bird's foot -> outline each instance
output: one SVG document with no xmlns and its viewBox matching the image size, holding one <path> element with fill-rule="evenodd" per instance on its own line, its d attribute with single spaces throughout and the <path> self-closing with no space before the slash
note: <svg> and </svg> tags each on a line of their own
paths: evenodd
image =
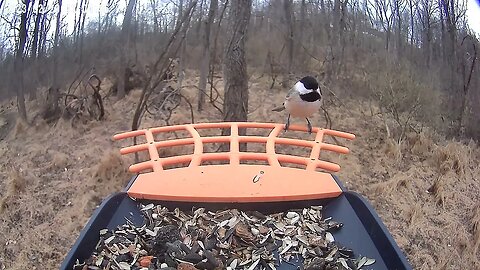
<svg viewBox="0 0 480 270">
<path fill-rule="evenodd" d="M 308 118 L 306 118 L 307 122 L 307 125 L 309 134 L 313 133 L 312 132 L 312 126 Z"/>
<path fill-rule="evenodd" d="M 287 132 L 290 125 L 290 115 L 289 113 L 287 120 L 287 121 L 284 128 L 285 132 L 286 130 Z"/>
</svg>

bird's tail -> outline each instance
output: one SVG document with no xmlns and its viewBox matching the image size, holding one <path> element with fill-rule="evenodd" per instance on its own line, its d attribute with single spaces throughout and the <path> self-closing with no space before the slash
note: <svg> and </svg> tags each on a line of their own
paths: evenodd
<svg viewBox="0 0 480 270">
<path fill-rule="evenodd" d="M 277 112 L 281 112 L 281 111 L 285 110 L 285 107 L 283 103 L 282 105 L 277 107 L 272 110 L 273 111 Z"/>
</svg>

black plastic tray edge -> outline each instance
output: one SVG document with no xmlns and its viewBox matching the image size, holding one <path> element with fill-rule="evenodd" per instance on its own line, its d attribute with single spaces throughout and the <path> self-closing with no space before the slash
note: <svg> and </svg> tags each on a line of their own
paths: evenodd
<svg viewBox="0 0 480 270">
<path fill-rule="evenodd" d="M 351 191 L 345 191 L 344 187 L 335 175 L 333 176 L 336 181 L 344 192 L 344 194 L 357 213 L 363 217 L 361 221 L 365 228 L 376 228 L 372 231 L 379 230 L 384 233 L 379 235 L 370 234 L 376 246 L 380 249 L 385 242 L 392 247 L 385 246 L 385 248 L 381 254 L 383 259 L 387 261 L 392 259 L 397 260 L 405 267 L 400 269 L 413 269 L 407 260 L 406 257 L 402 251 L 398 246 L 388 230 L 369 202 L 358 193 Z M 126 194 L 126 192 L 136 178 L 138 176 L 134 176 L 130 181 L 123 191 L 112 194 L 103 200 L 99 207 L 94 211 L 88 222 L 84 227 L 59 268 L 62 270 L 68 270 L 67 266 L 72 266 L 75 262 L 75 256 L 83 243 L 89 241 L 87 233 L 94 224 L 106 219 L 110 220 L 114 212 L 108 207 L 104 207 L 108 204 L 119 204 Z M 361 203 L 353 203 L 356 201 Z"/>
<path fill-rule="evenodd" d="M 381 243 L 391 243 L 391 248 L 392 246 L 394 252 L 391 252 L 395 258 L 397 260 L 407 269 L 413 269 L 402 250 L 399 247 L 393 237 L 388 230 L 381 219 L 376 212 L 373 207 L 368 200 L 358 193 L 352 191 L 348 191 L 343 185 L 337 176 L 332 174 L 334 179 L 342 190 L 350 204 L 357 214 L 368 215 L 370 216 L 370 219 L 360 219 L 365 228 L 372 228 L 372 226 L 375 226 L 377 231 L 383 231 L 383 236 L 379 237 L 375 237 L 375 234 L 369 233 L 374 241 L 376 246 L 381 246 Z M 383 259 L 386 261 L 392 257 L 386 256 L 383 251 L 381 254 Z M 355 200 L 360 200 L 362 203 L 354 203 Z M 376 221 L 372 223 L 368 223 L 369 220 L 373 220 Z M 383 241 L 379 239 L 383 237 Z"/>
<path fill-rule="evenodd" d="M 388 261 L 393 255 L 405 268 L 406 269 L 414 269 L 407 260 L 406 256 L 397 244 L 393 237 L 389 231 L 368 200 L 358 193 L 352 191 L 348 191 L 343 185 L 337 176 L 332 174 L 334 179 L 342 190 L 350 204 L 357 214 L 365 215 L 369 215 L 370 218 L 366 218 L 360 219 L 365 228 L 374 228 L 371 226 L 375 226 L 377 231 L 382 231 L 384 235 L 376 235 L 372 233 L 369 233 L 377 247 L 381 247 L 383 243 L 391 243 L 391 247 L 393 248 L 393 252 L 388 252 L 386 255 L 385 252 L 380 253 L 385 261 Z M 353 203 L 357 200 L 361 201 L 361 203 Z M 383 251 L 387 250 L 391 251 L 388 247 Z M 371 223 L 367 221 L 376 221 Z"/>
<path fill-rule="evenodd" d="M 100 223 L 100 221 L 106 219 L 110 220 L 115 212 L 113 211 L 107 211 L 111 208 L 105 207 L 107 204 L 118 203 L 119 205 L 119 201 L 114 199 L 119 199 L 123 200 L 127 190 L 131 186 L 138 175 L 136 175 L 131 178 L 129 182 L 123 191 L 111 194 L 105 198 L 102 202 L 95 210 L 92 214 L 89 220 L 80 233 L 77 239 L 70 249 L 60 267 L 60 269 L 65 270 L 69 270 L 68 266 L 75 264 L 75 259 L 74 257 L 84 242 L 88 242 L 87 233 L 90 229 L 95 223 Z"/>
<path fill-rule="evenodd" d="M 359 216 L 361 215 L 365 218 L 360 219 L 365 228 L 369 228 L 373 231 L 381 231 L 382 234 L 369 233 L 378 250 L 382 250 L 381 255 L 384 260 L 387 261 L 394 259 L 400 262 L 399 264 L 405 267 L 400 269 L 413 269 L 402 250 L 399 247 L 393 237 L 371 205 L 363 196 L 355 192 L 348 191 L 344 193 L 347 199 L 350 203 L 352 207 Z M 366 218 L 368 214 L 371 217 Z M 357 202 L 361 200 L 361 204 Z"/>
</svg>

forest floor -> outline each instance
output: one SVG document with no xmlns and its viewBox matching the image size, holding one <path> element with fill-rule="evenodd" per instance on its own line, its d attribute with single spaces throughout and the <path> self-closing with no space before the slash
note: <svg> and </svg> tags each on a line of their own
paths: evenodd
<svg viewBox="0 0 480 270">
<path fill-rule="evenodd" d="M 30 126 L 16 120 L 16 109 L 14 100 L 3 101 L 0 110 L 0 220 L 0 269 L 57 269 L 94 210 L 106 196 L 122 189 L 132 176 L 126 169 L 133 160 L 131 156 L 119 156 L 119 148 L 131 142 L 114 142 L 111 137 L 116 133 L 129 130 L 140 90 L 132 90 L 127 97 L 119 101 L 112 98 L 105 100 L 106 119 L 100 122 L 94 121 L 72 128 L 69 121 L 61 120 L 54 126 L 38 121 Z M 465 143 L 449 140 L 430 132 L 408 134 L 407 139 L 400 145 L 386 137 L 384 121 L 371 111 L 372 107 L 357 100 L 342 100 L 345 106 L 328 108 L 334 129 L 354 133 L 358 138 L 345 144 L 352 152 L 347 155 L 329 155 L 330 159 L 342 167 L 338 175 L 347 188 L 363 195 L 369 200 L 415 269 L 480 269 L 480 153 L 480 147 L 473 142 Z M 286 115 L 282 113 L 272 113 L 271 109 L 282 102 L 286 89 L 269 89 L 269 81 L 264 78 L 250 81 L 250 108 L 249 121 L 284 123 Z M 221 115 L 210 105 L 202 113 L 195 112 L 195 122 L 221 122 Z M 183 102 L 173 113 L 170 124 L 190 123 L 189 107 Z M 36 101 L 27 102 L 30 119 L 39 112 L 43 96 L 39 95 Z M 162 121 L 147 117 L 141 127 L 164 125 Z M 319 114 L 311 119 L 314 126 L 325 127 L 324 115 Z M 196 92 L 195 87 L 187 87 L 182 91 L 193 103 Z M 190 75 L 184 85 L 197 85 L 196 78 Z M 103 84 L 101 89 L 107 89 L 109 85 Z"/>
</svg>

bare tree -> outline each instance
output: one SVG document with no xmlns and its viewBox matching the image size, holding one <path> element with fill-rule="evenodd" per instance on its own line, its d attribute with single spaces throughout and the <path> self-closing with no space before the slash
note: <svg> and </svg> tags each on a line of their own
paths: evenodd
<svg viewBox="0 0 480 270">
<path fill-rule="evenodd" d="M 86 12 L 89 4 L 89 0 L 77 0 L 75 7 L 74 27 L 73 32 L 73 38 L 75 46 L 75 51 L 78 52 L 78 61 L 81 65 L 83 58 L 83 52 L 84 32 L 85 22 L 87 14 Z"/>
<path fill-rule="evenodd" d="M 306 54 L 300 49 L 303 45 L 305 37 L 305 32 L 307 24 L 307 5 L 305 0 L 302 0 L 301 3 L 299 23 L 299 28 L 298 39 L 300 43 L 302 43 L 297 46 L 297 53 L 299 57 L 299 64 L 304 64 Z"/>
<path fill-rule="evenodd" d="M 424 52 L 425 60 L 425 65 L 430 68 L 431 62 L 432 40 L 433 37 L 432 28 L 434 12 L 434 6 L 431 0 L 421 0 L 418 4 L 417 15 L 422 27 L 422 47 Z"/>
<path fill-rule="evenodd" d="M 80 19 L 80 29 L 79 34 L 80 38 L 79 53 L 79 63 L 82 63 L 83 59 L 83 47 L 85 32 L 85 20 L 86 20 L 88 4 L 89 4 L 88 0 L 83 0 L 85 1 L 82 7 L 83 10 L 82 11 Z"/>
<path fill-rule="evenodd" d="M 47 19 L 48 13 L 46 9 L 45 11 L 42 15 L 40 21 L 39 38 L 38 43 L 38 47 L 37 58 L 42 58 L 45 56 L 46 52 L 46 44 L 48 31 L 49 27 L 47 25 Z M 48 0 L 43 0 L 44 6 L 47 7 L 48 5 Z"/>
<path fill-rule="evenodd" d="M 107 5 L 107 13 L 104 17 L 103 27 L 105 28 L 103 30 L 106 35 L 107 30 L 111 28 L 113 24 L 113 19 L 117 14 L 117 12 L 119 4 L 119 0 L 108 0 Z"/>
<path fill-rule="evenodd" d="M 197 3 L 197 1 L 193 0 L 187 8 L 184 14 L 180 14 L 181 18 L 179 23 L 175 24 L 175 27 L 169 38 L 166 46 L 157 59 L 151 68 L 150 75 L 149 75 L 143 88 L 133 117 L 132 126 L 132 130 L 137 130 L 141 124 L 141 120 L 146 110 L 148 101 L 154 90 L 160 87 L 165 77 L 165 73 L 169 68 L 172 63 L 168 58 L 168 56 L 177 54 L 182 41 L 178 42 L 179 34 L 186 31 L 190 23 L 191 17 Z M 135 143 L 136 138 L 134 138 Z"/>
<path fill-rule="evenodd" d="M 183 36 L 181 40 L 181 44 L 179 56 L 179 61 L 178 88 L 181 89 L 183 84 L 184 76 L 185 78 L 186 60 L 186 52 L 187 38 L 189 33 L 189 29 L 188 29 L 182 33 Z M 183 14 L 183 7 L 184 3 L 183 0 L 179 0 L 179 14 L 177 22 L 177 24 L 181 23 L 180 18 L 181 18 L 181 14 Z"/>
<path fill-rule="evenodd" d="M 160 27 L 158 19 L 157 10 L 157 4 L 156 0 L 150 0 L 150 5 L 153 13 L 154 25 L 154 32 L 157 33 L 159 31 Z"/>
<path fill-rule="evenodd" d="M 285 39 L 287 51 L 287 75 L 289 78 L 292 71 L 293 66 L 294 44 L 294 20 L 295 22 L 293 11 L 293 4 L 292 0 L 284 0 L 283 2 L 283 6 L 285 14 L 286 30 L 287 28 L 286 41 Z"/>
<path fill-rule="evenodd" d="M 15 76 L 14 83 L 16 88 L 17 96 L 17 103 L 19 115 L 22 120 L 27 120 L 27 115 L 25 103 L 23 77 L 23 72 L 24 50 L 26 42 L 27 36 L 27 17 L 28 11 L 30 7 L 30 0 L 23 0 L 22 3 L 25 7 L 20 16 L 21 18 L 19 29 L 19 33 L 18 46 L 16 51 L 14 67 L 15 72 Z"/>
<path fill-rule="evenodd" d="M 414 11 L 416 8 L 417 3 L 416 1 L 414 2 L 411 0 L 409 0 L 410 26 L 410 55 L 412 58 L 413 52 L 414 41 L 415 31 L 415 22 L 414 18 L 415 16 Z"/>
<path fill-rule="evenodd" d="M 224 57 L 224 77 L 225 83 L 224 90 L 225 96 L 223 109 L 224 115 L 223 117 L 224 121 L 246 121 L 248 113 L 248 79 L 246 62 L 245 57 L 245 45 L 247 37 L 247 33 L 251 10 L 252 0 L 246 0 L 242 1 L 232 1 L 229 9 L 230 19 L 228 30 L 229 36 L 227 40 Z M 246 135 L 246 130 L 240 130 L 239 135 Z M 241 148 L 246 147 L 244 144 Z"/>
<path fill-rule="evenodd" d="M 392 28 L 393 20 L 393 16 L 396 14 L 389 8 L 392 6 L 391 3 L 392 0 L 384 1 L 386 0 L 374 0 L 374 2 L 373 6 L 375 10 L 376 18 L 385 32 L 386 37 L 385 42 L 385 48 L 388 52 L 390 43 Z"/>
<path fill-rule="evenodd" d="M 473 52 L 469 51 L 467 49 L 463 49 L 464 58 L 462 62 L 462 70 L 463 86 L 463 90 L 461 98 L 461 103 L 460 110 L 458 115 L 457 124 L 457 134 L 465 135 L 465 129 L 466 123 L 465 123 L 467 104 L 467 100 L 469 96 L 470 88 L 472 80 L 472 74 L 473 74 L 477 58 L 477 52 L 476 43 L 474 39 L 470 36 L 465 36 L 462 41 L 461 45 L 465 47 L 465 40 L 469 39 L 471 41 Z M 467 65 L 470 64 L 470 66 Z"/>
<path fill-rule="evenodd" d="M 31 49 L 30 57 L 34 60 L 37 56 L 38 43 L 39 35 L 40 21 L 42 17 L 45 12 L 44 0 L 40 0 L 38 4 L 37 12 L 35 20 L 33 35 L 33 39 Z"/>
<path fill-rule="evenodd" d="M 58 0 L 58 10 L 56 20 L 56 25 L 54 38 L 53 59 L 53 81 L 52 86 L 54 90 L 54 91 L 58 91 L 59 86 L 58 79 L 58 46 L 60 33 L 61 23 L 62 2 L 62 0 Z"/>
<path fill-rule="evenodd" d="M 30 54 L 30 59 L 32 63 L 36 62 L 38 46 L 38 42 L 40 34 L 40 22 L 42 17 L 45 12 L 44 0 L 40 0 L 38 4 L 35 18 L 34 27 L 33 34 L 32 32 L 33 39 L 31 43 Z M 30 94 L 30 100 L 34 100 L 36 97 L 36 92 L 33 88 Z M 33 4 L 32 2 L 32 6 L 31 10 L 33 10 Z"/>
<path fill-rule="evenodd" d="M 202 111 L 205 101 L 205 97 L 207 80 L 208 72 L 210 64 L 211 53 L 210 44 L 210 37 L 211 27 L 213 23 L 215 17 L 215 13 L 218 7 L 218 0 L 211 0 L 207 18 L 204 22 L 204 26 L 203 47 L 203 56 L 201 64 L 200 71 L 198 101 L 197 107 L 198 111 Z"/>
<path fill-rule="evenodd" d="M 136 0 L 129 0 L 126 10 L 122 26 L 122 30 L 120 44 L 120 64 L 118 68 L 117 74 L 118 82 L 117 94 L 119 98 L 123 98 L 126 92 L 125 90 L 126 80 L 129 78 L 126 78 L 125 73 L 128 61 L 127 50 L 130 44 L 130 26 L 132 18 L 134 6 L 135 6 Z"/>
<path fill-rule="evenodd" d="M 402 32 L 403 20 L 402 15 L 405 9 L 404 0 L 393 0 L 393 8 L 395 15 L 395 20 L 396 26 L 395 30 L 396 38 L 396 44 L 397 58 L 401 57 L 402 53 L 402 40 L 403 42 Z"/>
</svg>

